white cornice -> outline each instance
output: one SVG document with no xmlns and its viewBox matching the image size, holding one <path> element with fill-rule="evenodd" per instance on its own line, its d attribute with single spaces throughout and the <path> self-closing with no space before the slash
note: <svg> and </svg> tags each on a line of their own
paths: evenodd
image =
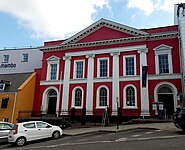
<svg viewBox="0 0 185 150">
<path fill-rule="evenodd" d="M 153 34 L 149 36 L 148 35 L 144 36 L 133 37 L 123 38 L 113 39 L 109 40 L 95 41 L 91 42 L 77 43 L 73 44 L 57 45 L 53 46 L 37 47 L 42 51 L 58 51 L 70 49 L 79 48 L 93 47 L 98 46 L 117 45 L 115 44 L 118 44 L 127 43 L 143 41 L 149 41 L 160 40 L 165 39 L 178 38 L 178 32 L 169 32 L 171 33 L 154 34 Z"/>
</svg>

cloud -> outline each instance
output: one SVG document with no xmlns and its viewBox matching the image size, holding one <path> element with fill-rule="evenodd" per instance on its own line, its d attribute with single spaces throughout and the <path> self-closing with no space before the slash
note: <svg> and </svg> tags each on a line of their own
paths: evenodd
<svg viewBox="0 0 185 150">
<path fill-rule="evenodd" d="M 144 12 L 144 14 L 148 16 L 155 11 L 162 10 L 160 11 L 173 12 L 174 10 L 174 4 L 183 3 L 185 3 L 185 0 L 128 0 L 128 2 L 127 7 L 130 8 L 135 8 L 139 9 Z"/>
<path fill-rule="evenodd" d="M 17 18 L 18 22 L 20 26 L 30 30 L 33 32 L 33 36 L 37 38 L 65 38 L 72 35 L 76 32 L 81 30 L 89 25 L 93 22 L 92 15 L 96 13 L 98 9 L 103 9 L 104 7 L 109 8 L 108 0 L 10 0 L 12 1 L 6 0 L 0 0 L 0 12 L 6 13 Z"/>
</svg>

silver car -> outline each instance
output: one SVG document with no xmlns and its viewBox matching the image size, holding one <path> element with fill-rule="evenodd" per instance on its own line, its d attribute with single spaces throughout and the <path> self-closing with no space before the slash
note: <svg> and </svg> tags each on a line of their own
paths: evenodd
<svg viewBox="0 0 185 150">
<path fill-rule="evenodd" d="M 15 125 L 7 122 L 0 122 L 0 142 L 7 142 L 8 140 L 8 134 L 9 132 L 13 127 Z"/>
</svg>

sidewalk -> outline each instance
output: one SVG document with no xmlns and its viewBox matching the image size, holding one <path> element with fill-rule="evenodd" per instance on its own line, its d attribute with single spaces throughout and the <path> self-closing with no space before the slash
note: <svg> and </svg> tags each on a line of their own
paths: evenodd
<svg viewBox="0 0 185 150">
<path fill-rule="evenodd" d="M 63 131 L 63 135 L 72 136 L 80 135 L 85 134 L 93 133 L 98 132 L 117 132 L 129 130 L 141 128 L 149 128 L 163 130 L 172 131 L 177 132 L 182 130 L 177 128 L 176 128 L 173 122 L 171 121 L 167 122 L 163 121 L 165 122 L 147 122 L 143 123 L 127 124 L 119 125 L 118 128 L 119 126 L 118 130 L 116 125 L 112 126 L 105 127 L 101 126 L 89 127 L 71 128 L 64 129 Z"/>
</svg>

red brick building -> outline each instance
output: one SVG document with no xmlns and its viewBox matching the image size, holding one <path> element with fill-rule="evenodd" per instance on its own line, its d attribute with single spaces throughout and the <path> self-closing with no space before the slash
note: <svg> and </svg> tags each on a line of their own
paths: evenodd
<svg viewBox="0 0 185 150">
<path fill-rule="evenodd" d="M 77 112 L 82 110 L 82 108 L 86 108 L 86 114 L 92 116 L 101 116 L 106 107 L 109 106 L 111 116 L 117 115 L 117 107 L 120 107 L 122 115 L 131 117 L 142 116 L 153 116 L 156 114 L 152 107 L 153 102 L 163 102 L 167 116 L 171 116 L 177 105 L 177 96 L 182 93 L 180 61 L 180 54 L 178 36 L 178 26 L 170 26 L 148 29 L 137 29 L 104 19 L 101 19 L 73 36 L 65 40 L 45 42 L 43 47 L 39 48 L 43 53 L 43 62 L 41 70 L 37 70 L 39 83 L 36 87 L 36 92 L 34 106 L 35 111 L 41 111 L 46 114 L 68 115 L 72 107 L 76 108 Z"/>
</svg>

